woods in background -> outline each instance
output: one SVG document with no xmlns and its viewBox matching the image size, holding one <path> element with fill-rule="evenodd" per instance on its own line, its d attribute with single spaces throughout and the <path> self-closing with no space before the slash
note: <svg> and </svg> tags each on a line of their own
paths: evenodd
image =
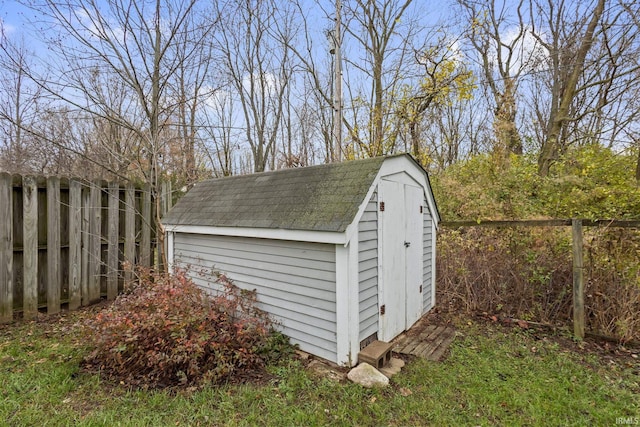
<svg viewBox="0 0 640 427">
<path fill-rule="evenodd" d="M 635 2 L 603 0 L 570 3 L 563 0 L 457 1 L 439 3 L 440 17 L 434 4 L 407 0 L 342 0 L 343 107 L 343 142 L 338 148 L 333 139 L 333 59 L 335 3 L 317 0 L 265 1 L 123 0 L 48 0 L 41 2 L 24 1 L 32 20 L 18 30 L 3 21 L 0 59 L 0 169 L 10 172 L 52 174 L 138 180 L 156 187 L 160 179 L 169 179 L 181 186 L 208 176 L 222 176 L 329 162 L 339 150 L 345 159 L 409 152 L 434 173 L 478 154 L 490 154 L 507 166 L 511 155 L 534 157 L 538 177 L 562 173 L 555 165 L 573 148 L 596 145 L 635 159 L 635 179 L 640 179 L 640 128 L 638 123 L 640 76 L 640 7 Z"/>
</svg>

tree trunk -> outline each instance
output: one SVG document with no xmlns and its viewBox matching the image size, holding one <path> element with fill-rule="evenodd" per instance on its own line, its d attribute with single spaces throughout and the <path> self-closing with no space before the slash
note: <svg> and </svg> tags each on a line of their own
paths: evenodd
<svg viewBox="0 0 640 427">
<path fill-rule="evenodd" d="M 411 121 L 409 125 L 410 136 L 411 140 L 411 147 L 413 156 L 417 159 L 419 158 L 420 152 L 419 142 L 419 138 L 418 121 Z"/>
<path fill-rule="evenodd" d="M 640 144 L 639 142 L 638 149 L 638 156 L 636 165 L 635 178 L 638 185 L 640 185 Z"/>
<path fill-rule="evenodd" d="M 495 113 L 494 129 L 496 134 L 497 141 L 500 146 L 500 151 L 504 150 L 505 153 L 511 153 L 519 155 L 523 155 L 523 148 L 521 139 L 515 123 L 517 111 L 515 96 L 515 83 L 510 79 L 505 79 L 504 84 L 504 92 L 497 97 L 497 105 Z"/>
<path fill-rule="evenodd" d="M 565 123 L 569 119 L 568 115 L 571 104 L 575 96 L 578 81 L 583 70 L 586 56 L 592 45 L 594 37 L 594 33 L 598 23 L 604 11 L 605 0 L 599 0 L 595 7 L 592 17 L 587 27 L 587 29 L 578 49 L 574 66 L 569 77 L 564 91 L 561 96 L 560 103 L 557 114 L 550 124 L 547 138 L 541 150 L 538 162 L 538 174 L 543 177 L 549 176 L 551 166 L 558 156 L 559 150 L 561 132 Z"/>
</svg>

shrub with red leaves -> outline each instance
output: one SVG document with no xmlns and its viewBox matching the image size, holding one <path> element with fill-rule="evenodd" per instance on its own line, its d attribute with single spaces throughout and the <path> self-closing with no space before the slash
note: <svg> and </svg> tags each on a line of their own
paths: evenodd
<svg viewBox="0 0 640 427">
<path fill-rule="evenodd" d="M 87 329 L 90 342 L 95 348 L 85 360 L 86 367 L 99 370 L 114 380 L 141 387 L 195 386 L 210 383 L 226 382 L 238 369 L 247 370 L 258 369 L 264 365 L 264 346 L 269 345 L 271 324 L 265 313 L 255 307 L 255 293 L 240 290 L 221 274 L 218 280 L 225 290 L 214 298 L 199 288 L 180 270 L 174 275 L 155 273 L 141 268 L 138 282 L 127 292 L 118 297 L 112 305 L 100 313 Z"/>
</svg>

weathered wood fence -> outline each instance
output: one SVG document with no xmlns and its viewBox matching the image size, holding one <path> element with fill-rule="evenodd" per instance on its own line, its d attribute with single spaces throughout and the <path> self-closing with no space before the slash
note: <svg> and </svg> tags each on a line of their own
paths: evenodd
<svg viewBox="0 0 640 427">
<path fill-rule="evenodd" d="M 0 174 L 0 322 L 12 321 L 14 313 L 21 312 L 25 318 L 32 318 L 44 307 L 48 313 L 57 313 L 65 303 L 70 310 L 99 301 L 103 296 L 113 300 L 133 274 L 132 269 L 124 269 L 123 264 L 151 266 L 154 260 L 155 229 L 153 225 L 154 204 L 148 188 L 112 183 L 52 177 L 41 177 Z M 170 208 L 170 201 L 160 204 L 162 210 Z M 164 186 L 168 196 L 171 187 Z"/>
<path fill-rule="evenodd" d="M 640 228 L 640 220 L 599 220 L 577 219 L 555 219 L 551 220 L 509 220 L 487 221 L 443 221 L 440 225 L 447 228 L 474 227 L 572 227 L 573 290 L 573 316 L 574 336 L 582 340 L 585 335 L 585 298 L 583 254 L 584 241 L 583 236 L 583 227 L 605 227 Z"/>
</svg>

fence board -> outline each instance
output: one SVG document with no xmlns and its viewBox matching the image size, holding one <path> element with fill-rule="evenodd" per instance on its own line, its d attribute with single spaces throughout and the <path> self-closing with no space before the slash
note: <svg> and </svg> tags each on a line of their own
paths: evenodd
<svg viewBox="0 0 640 427">
<path fill-rule="evenodd" d="M 107 299 L 112 300 L 116 298 L 118 291 L 118 269 L 119 249 L 118 245 L 119 229 L 118 225 L 119 219 L 119 185 L 116 183 L 109 183 L 108 211 L 108 239 L 107 272 Z"/>
<path fill-rule="evenodd" d="M 82 219 L 81 238 L 82 242 L 81 263 L 81 295 L 82 293 L 81 303 L 84 307 L 90 304 L 89 293 L 89 259 L 91 238 L 90 240 L 91 193 L 89 187 L 83 186 L 81 195 L 82 199 Z"/>
<path fill-rule="evenodd" d="M 60 312 L 60 294 L 61 282 L 60 259 L 60 182 L 58 178 L 54 177 L 50 177 L 47 181 L 47 283 L 47 314 L 54 314 Z"/>
<path fill-rule="evenodd" d="M 141 231 L 141 238 L 140 261 L 142 265 L 147 267 L 151 266 L 151 194 L 149 186 L 146 186 L 143 190 L 141 195 L 142 199 L 142 208 Z"/>
<path fill-rule="evenodd" d="M 163 218 L 170 208 L 172 203 L 171 196 L 171 181 L 166 181 L 161 183 L 160 188 L 160 194 L 157 196 L 160 197 L 159 209 L 158 213 L 160 218 Z M 167 268 L 166 262 L 167 262 L 166 256 L 167 250 L 164 233 L 160 232 L 155 234 L 156 240 L 157 266 L 158 270 L 163 271 Z"/>
<path fill-rule="evenodd" d="M 125 192 L 125 233 L 124 259 L 128 264 L 128 268 L 125 269 L 124 274 L 125 284 L 131 281 L 133 277 L 133 267 L 135 264 L 135 245 L 136 241 L 135 224 L 135 188 L 131 185 L 127 185 Z"/>
<path fill-rule="evenodd" d="M 32 176 L 25 176 L 23 179 L 23 314 L 24 318 L 29 319 L 36 316 L 38 308 L 38 198 L 38 191 L 36 178 Z"/>
<path fill-rule="evenodd" d="M 82 240 L 82 214 L 81 183 L 72 179 L 69 183 L 69 283 L 69 309 L 74 310 L 80 307 L 81 301 L 81 276 L 80 271 L 82 260 L 81 252 Z"/>
<path fill-rule="evenodd" d="M 101 257 L 101 238 L 102 202 L 101 187 L 99 182 L 93 182 L 90 187 L 89 224 L 89 241 L 88 264 L 88 286 L 89 302 L 94 303 L 100 299 L 100 287 Z"/>
<path fill-rule="evenodd" d="M 0 219 L 0 255 L 0 322 L 4 323 L 11 322 L 13 318 L 13 231 L 13 217 L 12 212 L 13 208 L 12 195 L 13 191 L 12 180 L 12 176 L 3 172 L 0 176 Z"/>
<path fill-rule="evenodd" d="M 148 267 L 153 261 L 153 249 L 155 230 L 152 225 L 154 201 L 147 187 L 143 192 L 133 184 L 121 189 L 120 184 L 101 181 L 85 184 L 79 180 L 54 177 L 14 176 L 0 173 L 0 274 L 0 322 L 12 321 L 15 311 L 21 311 L 26 319 L 34 318 L 40 309 L 46 308 L 48 313 L 58 313 L 66 302 L 71 310 L 100 300 L 105 292 L 108 299 L 114 299 L 121 287 L 121 262 L 126 259 L 133 266 L 144 258 Z M 133 280 L 133 269 L 125 273 L 127 281 Z M 144 208 L 145 217 L 140 211 Z"/>
</svg>

